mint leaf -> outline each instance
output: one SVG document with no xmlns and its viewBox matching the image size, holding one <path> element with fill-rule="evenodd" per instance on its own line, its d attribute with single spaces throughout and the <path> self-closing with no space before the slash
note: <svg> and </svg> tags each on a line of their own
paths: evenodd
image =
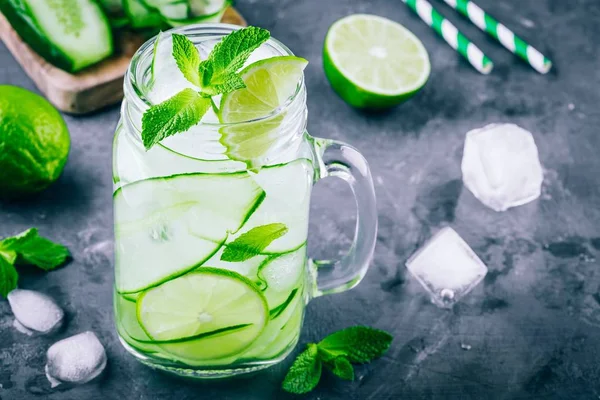
<svg viewBox="0 0 600 400">
<path fill-rule="evenodd" d="M 142 118 L 142 138 L 144 146 L 147 150 L 165 138 L 186 130 L 199 123 L 201 119 L 211 106 L 211 102 L 209 98 L 202 96 L 194 90 L 187 88 L 160 104 L 153 106 L 145 112 Z"/>
<path fill-rule="evenodd" d="M 353 367 L 346 357 L 341 356 L 334 359 L 333 365 L 329 364 L 326 364 L 328 367 L 334 374 L 342 379 L 347 380 L 354 381 L 354 371 Z"/>
<path fill-rule="evenodd" d="M 18 275 L 16 270 L 12 264 L 4 258 L 5 257 L 0 256 L 0 296 L 7 297 L 8 293 L 17 287 Z"/>
<path fill-rule="evenodd" d="M 186 79 L 195 85 L 200 87 L 200 78 L 198 70 L 200 63 L 200 55 L 198 50 L 195 46 L 193 42 L 183 35 L 177 34 L 172 34 L 173 46 L 172 53 L 178 67 Z"/>
<path fill-rule="evenodd" d="M 354 380 L 354 370 L 351 362 L 358 363 L 366 363 L 386 352 L 391 343 L 393 337 L 384 331 L 362 326 L 356 326 L 333 333 L 317 344 L 309 344 L 307 350 L 300 354 L 290 369 L 282 385 L 283 389 L 291 393 L 302 394 L 311 391 L 319 382 L 323 364 L 337 376 L 346 380 Z"/>
<path fill-rule="evenodd" d="M 205 93 L 206 93 L 212 96 L 223 93 L 229 93 L 236 90 L 241 89 L 246 87 L 246 86 L 243 80 L 239 75 L 234 73 L 222 76 L 220 80 L 211 82 L 210 86 L 209 86 L 204 89 Z"/>
<path fill-rule="evenodd" d="M 221 93 L 225 93 L 245 87 L 242 80 L 234 78 L 238 70 L 242 67 L 249 57 L 252 52 L 269 39 L 270 35 L 269 31 L 261 28 L 251 26 L 233 32 L 222 39 L 213 49 L 207 60 L 202 61 L 198 69 L 203 93 L 213 95 Z"/>
<path fill-rule="evenodd" d="M 61 245 L 39 236 L 37 229 L 32 228 L 16 236 L 4 239 L 0 243 L 0 252 L 17 255 L 11 259 L 4 257 L 4 260 L 11 263 L 33 265 L 38 267 L 47 271 L 55 268 L 64 263 L 69 256 L 69 252 L 67 248 Z"/>
<path fill-rule="evenodd" d="M 357 363 L 367 363 L 379 357 L 385 353 L 391 344 L 393 337 L 387 332 L 363 326 L 355 326 L 334 333 L 328 336 L 317 345 L 329 354 L 337 357 L 342 356 L 346 357 L 350 362 Z"/>
<path fill-rule="evenodd" d="M 320 379 L 322 370 L 322 365 L 318 355 L 318 347 L 314 344 L 309 344 L 307 350 L 300 354 L 293 364 L 285 378 L 282 385 L 283 389 L 291 393 L 299 394 L 308 393 L 316 387 Z"/>
<path fill-rule="evenodd" d="M 236 262 L 240 262 L 245 261 L 261 253 L 270 243 L 286 234 L 288 231 L 287 225 L 280 223 L 273 223 L 256 227 L 241 235 L 231 243 L 227 245 L 221 256 L 221 261 Z"/>
</svg>

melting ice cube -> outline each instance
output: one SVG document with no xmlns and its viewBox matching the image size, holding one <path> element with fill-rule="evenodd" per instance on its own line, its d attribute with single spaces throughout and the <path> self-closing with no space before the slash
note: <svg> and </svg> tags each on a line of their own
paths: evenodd
<svg viewBox="0 0 600 400">
<path fill-rule="evenodd" d="M 467 133 L 462 164 L 463 181 L 465 185 L 482 203 L 496 211 L 501 211 L 530 202 L 540 196 L 543 177 L 542 167 L 539 160 L 537 148 L 531 133 L 513 124 L 492 124 L 479 129 L 473 130 Z"/>
<path fill-rule="evenodd" d="M 487 268 L 464 240 L 451 228 L 444 228 L 435 235 L 407 261 L 406 266 L 412 274 L 432 296 L 432 301 L 441 307 L 450 307 L 470 291 L 483 279 L 487 272 Z"/>
<path fill-rule="evenodd" d="M 53 388 L 62 383 L 82 384 L 90 381 L 99 375 L 104 370 L 107 360 L 106 354 L 103 346 L 93 332 L 88 331 L 62 340 L 52 345 L 47 352 L 47 363 L 45 367 L 46 375 Z"/>
<path fill-rule="evenodd" d="M 64 316 L 64 312 L 55 302 L 52 298 L 42 293 L 30 290 L 16 289 L 8 293 L 8 300 L 12 311 L 16 318 L 14 326 L 20 331 L 30 335 L 33 333 L 49 334 L 57 330 L 61 326 Z"/>
</svg>

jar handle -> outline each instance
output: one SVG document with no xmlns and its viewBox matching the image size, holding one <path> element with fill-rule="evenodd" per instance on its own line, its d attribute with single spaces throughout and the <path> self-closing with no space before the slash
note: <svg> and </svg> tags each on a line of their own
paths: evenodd
<svg viewBox="0 0 600 400">
<path fill-rule="evenodd" d="M 346 291 L 356 286 L 364 278 L 372 259 L 377 237 L 377 212 L 375 192 L 372 177 L 367 161 L 354 147 L 339 141 L 315 138 L 313 140 L 316 158 L 319 164 L 317 170 L 319 174 L 316 181 L 328 177 L 340 178 L 348 183 L 354 195 L 357 208 L 357 219 L 354 239 L 347 254 L 337 261 L 311 260 L 312 271 L 316 271 L 312 293 L 313 297 Z"/>
</svg>

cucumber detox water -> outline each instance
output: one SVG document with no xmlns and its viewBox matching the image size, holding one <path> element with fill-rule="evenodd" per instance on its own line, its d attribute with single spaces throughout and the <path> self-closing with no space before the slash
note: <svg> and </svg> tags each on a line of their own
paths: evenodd
<svg viewBox="0 0 600 400">
<path fill-rule="evenodd" d="M 118 333 L 126 349 L 147 365 L 188 376 L 221 377 L 263 368 L 282 360 L 297 343 L 309 290 L 306 248 L 309 203 L 314 173 L 312 150 L 303 136 L 306 114 L 302 79 L 281 83 L 276 80 L 286 68 L 296 62 L 283 45 L 271 39 L 251 54 L 241 74 L 249 90 L 261 99 L 285 85 L 291 92 L 288 104 L 269 117 L 239 124 L 223 124 L 225 110 L 230 114 L 250 112 L 243 93 L 236 97 L 226 95 L 213 97 L 213 106 L 197 125 L 166 139 L 146 151 L 140 138 L 141 98 L 133 99 L 134 93 L 151 104 L 159 104 L 186 88 L 194 87 L 182 74 L 171 54 L 173 38 L 167 33 L 161 35 L 156 46 L 142 49 L 131 78 L 136 90 L 126 90 L 122 119 L 115 133 L 113 162 L 116 260 L 115 273 L 115 313 Z M 220 37 L 214 34 L 192 38 L 202 60 L 206 59 Z M 273 57 L 282 58 L 281 66 Z"/>
</svg>

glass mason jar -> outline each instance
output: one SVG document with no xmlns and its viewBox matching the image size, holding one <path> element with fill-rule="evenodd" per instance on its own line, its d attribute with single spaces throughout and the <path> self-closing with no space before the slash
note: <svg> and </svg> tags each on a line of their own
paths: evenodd
<svg viewBox="0 0 600 400">
<path fill-rule="evenodd" d="M 313 298 L 350 289 L 360 282 L 368 268 L 376 242 L 377 219 L 374 189 L 367 161 L 354 148 L 336 141 L 312 138 L 305 130 L 307 116 L 305 84 L 300 80 L 292 97 L 270 114 L 257 120 L 232 124 L 204 121 L 185 132 L 170 137 L 146 151 L 141 141 L 141 116 L 151 103 L 148 93 L 154 39 L 150 39 L 134 56 L 125 79 L 121 117 L 114 139 L 114 199 L 116 263 L 114 300 L 116 325 L 122 344 L 130 353 L 149 366 L 185 376 L 204 378 L 225 377 L 263 369 L 284 359 L 298 342 L 306 304 Z M 306 248 L 311 190 L 316 181 L 330 176 L 344 179 L 353 190 L 358 208 L 356 235 L 348 254 L 337 262 L 314 261 L 307 258 Z M 237 27 L 217 24 L 189 26 L 171 31 L 186 35 L 199 47 L 219 40 Z M 271 55 L 292 55 L 291 51 L 274 38 L 260 48 Z M 223 137 L 236 137 L 237 142 L 224 145 Z M 269 239 L 261 245 L 254 242 L 266 235 Z"/>
</svg>

